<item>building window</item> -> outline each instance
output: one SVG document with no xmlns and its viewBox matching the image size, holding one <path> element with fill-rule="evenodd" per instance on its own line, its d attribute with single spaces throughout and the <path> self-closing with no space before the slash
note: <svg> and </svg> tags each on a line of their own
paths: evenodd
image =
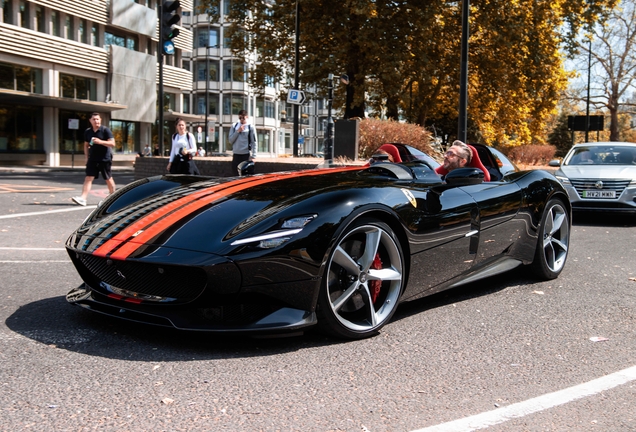
<svg viewBox="0 0 636 432">
<path fill-rule="evenodd" d="M 176 103 L 177 95 L 170 93 L 165 92 L 164 95 L 164 111 L 170 111 L 168 110 L 176 111 Z"/>
<path fill-rule="evenodd" d="M 197 39 L 196 37 L 197 48 L 214 47 L 218 47 L 219 41 L 219 30 L 216 28 L 206 29 L 208 28 L 199 28 L 197 32 Z"/>
<path fill-rule="evenodd" d="M 119 153 L 130 154 L 136 153 L 135 148 L 135 142 L 136 140 L 138 127 L 136 122 L 132 122 L 115 120 L 110 120 L 109 126 L 114 136 L 116 144 L 114 150 Z"/>
<path fill-rule="evenodd" d="M 2 22 L 6 24 L 13 24 L 12 10 L 11 5 L 12 7 L 12 0 L 2 0 L 0 1 L 0 5 L 2 8 Z"/>
<path fill-rule="evenodd" d="M 92 24 L 91 31 L 91 45 L 94 46 L 99 46 L 98 33 L 98 28 L 97 24 Z"/>
<path fill-rule="evenodd" d="M 215 60 L 209 60 L 209 67 L 208 79 L 216 82 L 219 80 L 219 76 L 218 72 L 219 68 L 219 62 Z M 197 69 L 197 81 L 206 81 L 206 67 L 208 63 L 207 61 L 200 61 L 196 63 Z"/>
<path fill-rule="evenodd" d="M 190 114 L 191 113 L 190 104 L 190 98 L 188 95 L 184 95 L 183 99 L 182 112 L 186 114 Z"/>
<path fill-rule="evenodd" d="M 42 70 L 34 68 L 13 65 L 4 63 L 0 63 L 0 88 L 33 93 L 42 94 Z"/>
<path fill-rule="evenodd" d="M 59 15 L 58 15 L 57 11 L 51 11 L 51 23 L 50 21 L 51 29 L 51 34 L 54 36 L 60 37 L 61 36 Z"/>
<path fill-rule="evenodd" d="M 73 31 L 74 33 L 73 24 L 73 17 L 69 15 L 66 15 L 65 18 L 65 38 L 70 40 L 74 40 L 74 36 Z"/>
<path fill-rule="evenodd" d="M 108 48 L 111 44 L 112 45 L 123 47 L 132 50 L 137 51 L 138 47 L 137 40 L 133 38 L 129 38 L 119 35 L 114 34 L 109 32 L 104 32 L 104 48 Z"/>
<path fill-rule="evenodd" d="M 257 99 L 256 104 L 256 108 L 255 117 L 275 118 L 275 106 L 274 102 L 267 100 Z"/>
<path fill-rule="evenodd" d="M 268 153 L 270 152 L 270 148 L 269 131 L 265 130 L 257 130 L 256 132 L 258 144 L 258 151 L 261 153 Z"/>
<path fill-rule="evenodd" d="M 66 98 L 96 101 L 96 89 L 97 83 L 95 79 L 88 78 L 64 74 L 60 74 L 60 96 Z"/>
<path fill-rule="evenodd" d="M 84 142 L 82 132 L 91 126 L 88 117 L 90 113 L 88 112 L 80 112 L 61 110 L 59 112 L 59 136 L 60 153 L 68 154 L 74 152 L 78 154 L 83 154 Z M 79 126 L 78 130 L 72 130 L 68 128 L 68 119 L 79 119 Z"/>
<path fill-rule="evenodd" d="M 133 51 L 138 51 L 138 47 L 137 40 L 138 39 L 134 38 L 127 37 L 126 40 L 126 48 Z"/>
<path fill-rule="evenodd" d="M 235 61 L 229 61 L 225 62 L 223 67 L 224 69 L 223 80 L 226 82 L 230 82 L 234 81 L 239 82 L 245 82 L 246 75 L 245 68 L 245 64 L 241 62 Z"/>
<path fill-rule="evenodd" d="M 87 23 L 85 19 L 80 19 L 79 22 L 79 26 L 78 30 L 79 34 L 79 41 L 85 44 L 87 43 Z"/>
<path fill-rule="evenodd" d="M 245 95 L 225 95 L 223 102 L 223 114 L 226 115 L 234 114 L 238 114 L 239 111 L 243 109 L 247 109 Z"/>
<path fill-rule="evenodd" d="M 218 95 L 209 94 L 209 108 L 208 115 L 219 115 L 219 99 Z M 197 115 L 206 115 L 205 108 L 205 95 L 199 95 L 197 98 Z"/>
<path fill-rule="evenodd" d="M 45 28 L 45 24 L 44 9 L 40 6 L 36 6 L 35 8 L 36 30 L 39 32 L 43 33 L 46 31 Z"/>
<path fill-rule="evenodd" d="M 27 3 L 27 2 L 22 0 L 19 4 L 20 20 L 20 26 L 24 28 L 30 28 L 29 23 L 29 9 Z"/>
<path fill-rule="evenodd" d="M 0 152 L 17 152 L 40 153 L 44 151 L 43 142 L 43 108 L 32 106 L 17 106 L 12 104 L 10 105 L 0 105 Z"/>
</svg>

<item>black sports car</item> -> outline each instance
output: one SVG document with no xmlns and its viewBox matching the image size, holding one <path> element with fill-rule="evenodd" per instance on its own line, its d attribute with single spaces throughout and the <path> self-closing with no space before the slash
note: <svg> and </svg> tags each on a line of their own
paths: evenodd
<svg viewBox="0 0 636 432">
<path fill-rule="evenodd" d="M 475 167 L 454 170 L 443 179 L 435 173 L 435 161 L 416 158 L 402 163 L 379 162 L 369 166 L 340 167 L 229 178 L 170 175 L 152 177 L 131 183 L 106 199 L 69 238 L 65 246 L 84 283 L 66 295 L 69 302 L 97 312 L 134 321 L 191 330 L 273 332 L 298 330 L 317 324 L 332 335 L 354 339 L 373 335 L 390 320 L 400 302 L 415 299 L 528 264 L 533 265 L 538 279 L 557 278 L 564 266 L 568 253 L 571 211 L 566 191 L 553 176 L 544 171 L 510 172 L 497 181 L 483 182 L 484 173 Z"/>
</svg>

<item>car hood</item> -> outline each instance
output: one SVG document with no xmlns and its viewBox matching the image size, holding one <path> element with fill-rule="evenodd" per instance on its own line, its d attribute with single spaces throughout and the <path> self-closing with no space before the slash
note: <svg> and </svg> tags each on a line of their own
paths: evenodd
<svg viewBox="0 0 636 432">
<path fill-rule="evenodd" d="M 286 218 L 307 215 L 332 206 L 325 194 L 327 190 L 346 192 L 354 183 L 360 185 L 360 180 L 356 173 L 361 167 L 339 169 L 304 171 L 300 174 L 296 173 L 256 176 L 231 180 L 208 180 L 181 186 L 147 197 L 97 219 L 89 216 L 82 226 L 67 240 L 67 247 L 72 250 L 115 259 L 141 258 L 153 253 L 157 248 L 186 250 L 223 255 L 228 254 L 237 240 L 249 238 L 280 229 L 280 222 Z"/>
<path fill-rule="evenodd" d="M 589 166 L 577 165 L 575 166 L 562 166 L 557 170 L 556 175 L 563 175 L 569 178 L 574 179 L 580 178 L 583 179 L 610 179 L 614 180 L 629 179 L 636 179 L 636 166 L 604 165 L 591 165 Z"/>
</svg>

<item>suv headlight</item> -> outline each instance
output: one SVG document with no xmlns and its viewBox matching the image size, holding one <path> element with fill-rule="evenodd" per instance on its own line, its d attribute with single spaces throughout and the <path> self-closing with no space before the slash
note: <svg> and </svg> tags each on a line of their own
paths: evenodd
<svg viewBox="0 0 636 432">
<path fill-rule="evenodd" d="M 571 183 L 569 179 L 567 177 L 559 175 L 555 175 L 555 176 L 562 184 L 567 185 L 571 185 Z"/>
</svg>

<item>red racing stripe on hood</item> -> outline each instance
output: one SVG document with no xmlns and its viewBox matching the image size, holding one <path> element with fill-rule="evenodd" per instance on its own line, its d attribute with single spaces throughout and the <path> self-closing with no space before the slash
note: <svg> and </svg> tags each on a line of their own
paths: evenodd
<svg viewBox="0 0 636 432">
<path fill-rule="evenodd" d="M 360 170 L 360 167 L 347 167 L 345 168 L 331 168 L 315 170 L 294 172 L 286 174 L 274 174 L 238 180 L 229 184 L 225 183 L 187 196 L 167 205 L 144 217 L 127 228 L 98 248 L 93 254 L 99 256 L 105 257 L 112 252 L 110 258 L 124 260 L 145 243 L 151 240 L 177 222 L 203 207 L 232 194 L 256 186 L 261 185 L 288 178 L 320 175 L 330 173 L 354 170 Z M 138 234 L 134 238 L 135 242 L 123 243 L 131 239 L 134 234 Z M 113 252 L 119 245 L 123 245 L 119 249 Z"/>
</svg>

